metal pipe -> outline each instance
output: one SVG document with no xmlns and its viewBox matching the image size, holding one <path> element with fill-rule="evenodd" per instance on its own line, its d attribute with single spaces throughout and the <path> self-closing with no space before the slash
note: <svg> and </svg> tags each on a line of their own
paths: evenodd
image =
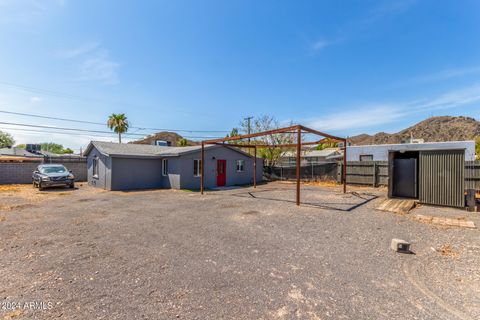
<svg viewBox="0 0 480 320">
<path fill-rule="evenodd" d="M 347 141 L 348 140 L 344 139 L 344 151 L 343 168 L 343 193 L 346 193 L 347 173 Z"/>
<path fill-rule="evenodd" d="M 302 128 L 298 127 L 297 136 L 297 140 L 296 161 L 296 206 L 300 205 L 300 171 L 301 151 L 301 129 Z"/>
<path fill-rule="evenodd" d="M 272 134 L 283 133 L 299 128 L 298 124 L 293 126 L 265 131 L 256 133 L 231 137 L 222 138 L 203 141 L 206 143 L 213 143 L 225 141 L 232 141 L 239 140 L 247 138 L 251 138 L 268 135 Z"/>
<path fill-rule="evenodd" d="M 255 146 L 254 151 L 253 168 L 253 178 L 254 188 L 256 188 L 256 170 L 257 162 L 256 164 L 257 160 L 257 149 Z"/>
<path fill-rule="evenodd" d="M 201 171 L 201 180 L 200 185 L 201 183 L 200 190 L 201 188 L 201 193 L 203 196 L 204 190 L 204 155 L 204 143 L 202 140 L 201 147 L 201 165 L 200 163 Z"/>
<path fill-rule="evenodd" d="M 297 144 L 280 144 L 276 145 L 258 144 L 254 145 L 242 144 L 229 143 L 227 144 L 219 142 L 211 142 L 205 141 L 206 144 L 211 144 L 220 145 L 228 147 L 247 148 L 253 148 L 257 147 L 264 148 L 296 148 Z M 321 139 L 321 140 L 310 142 L 303 142 L 302 145 L 315 145 L 323 142 L 326 139 Z M 328 140 L 331 141 L 331 139 Z"/>
<path fill-rule="evenodd" d="M 300 130 L 303 130 L 307 132 L 311 133 L 328 138 L 334 140 L 339 141 L 343 141 L 346 139 L 335 136 L 327 134 L 323 132 L 318 131 L 310 128 L 305 127 L 301 125 L 299 125 Z"/>
</svg>

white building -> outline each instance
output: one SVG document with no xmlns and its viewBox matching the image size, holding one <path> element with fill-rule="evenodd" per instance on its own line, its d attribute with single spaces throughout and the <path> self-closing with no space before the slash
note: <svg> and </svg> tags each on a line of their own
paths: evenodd
<svg viewBox="0 0 480 320">
<path fill-rule="evenodd" d="M 401 152 L 399 153 L 410 151 L 429 151 L 452 150 L 465 150 L 465 161 L 475 161 L 475 141 L 453 141 L 451 142 L 438 142 L 420 143 L 398 144 L 371 145 L 357 146 L 349 146 L 347 149 L 347 161 L 389 161 L 389 152 Z"/>
</svg>

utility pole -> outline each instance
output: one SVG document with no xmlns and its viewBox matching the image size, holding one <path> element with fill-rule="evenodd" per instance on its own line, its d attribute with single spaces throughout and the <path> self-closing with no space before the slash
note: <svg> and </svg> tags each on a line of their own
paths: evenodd
<svg viewBox="0 0 480 320">
<path fill-rule="evenodd" d="M 253 117 L 254 116 L 249 116 L 243 119 L 246 120 L 247 120 L 247 134 L 250 134 L 251 132 L 251 120 Z M 250 138 L 248 138 L 248 142 L 250 143 Z"/>
</svg>

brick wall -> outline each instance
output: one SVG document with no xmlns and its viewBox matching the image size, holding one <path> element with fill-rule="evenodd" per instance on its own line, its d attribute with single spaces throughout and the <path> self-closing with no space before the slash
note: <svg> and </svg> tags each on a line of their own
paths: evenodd
<svg viewBox="0 0 480 320">
<path fill-rule="evenodd" d="M 86 159 L 83 159 L 79 161 L 65 161 L 57 160 L 49 162 L 47 163 L 57 163 L 62 164 L 69 170 L 71 170 L 75 177 L 75 181 L 84 182 L 82 181 L 87 181 L 87 164 Z"/>
<path fill-rule="evenodd" d="M 43 162 L 0 162 L 0 184 L 27 184 L 32 182 L 32 172 Z M 48 161 L 48 163 L 59 163 L 64 165 L 67 169 L 71 170 L 75 177 L 75 181 L 87 181 L 87 166 L 86 159 L 81 159 L 77 161 L 65 161 L 65 162 L 54 160 L 56 161 Z"/>
</svg>

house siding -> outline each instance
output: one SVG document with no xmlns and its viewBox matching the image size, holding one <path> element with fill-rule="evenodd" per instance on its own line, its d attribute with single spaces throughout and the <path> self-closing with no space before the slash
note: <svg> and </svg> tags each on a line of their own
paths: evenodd
<svg viewBox="0 0 480 320">
<path fill-rule="evenodd" d="M 110 182 L 111 176 L 111 158 L 108 157 L 99 152 L 96 148 L 92 148 L 91 152 L 87 155 L 87 178 L 88 184 L 97 187 L 109 190 L 111 190 L 111 186 Z M 96 155 L 99 160 L 98 177 L 93 177 L 93 160 Z"/>
<path fill-rule="evenodd" d="M 165 188 L 180 189 L 181 187 L 181 177 L 184 173 L 184 171 L 181 165 L 181 161 L 180 157 L 167 157 L 169 158 L 164 158 L 168 160 L 168 172 L 167 176 L 162 176 L 162 187 Z M 163 166 L 163 160 L 161 163 L 162 163 Z"/>
<path fill-rule="evenodd" d="M 112 162 L 111 190 L 124 190 L 143 189 L 162 188 L 161 160 L 157 159 L 122 158 L 113 157 Z"/>
<path fill-rule="evenodd" d="M 87 157 L 87 169 L 88 183 L 93 186 L 103 188 L 107 190 L 126 190 L 160 188 L 185 189 L 200 189 L 200 177 L 193 176 L 193 160 L 201 158 L 201 150 L 181 155 L 155 159 L 132 157 L 112 157 L 102 154 L 96 147 L 92 147 Z M 205 149 L 205 159 L 204 184 L 205 188 L 212 188 L 217 186 L 216 167 L 218 159 L 226 160 L 226 185 L 240 185 L 253 183 L 253 158 L 235 150 L 223 147 Z M 263 159 L 257 159 L 257 169 L 256 176 L 257 182 L 261 182 L 263 177 Z M 93 159 L 96 155 L 99 159 L 99 177 L 93 177 Z M 244 160 L 244 172 L 236 172 L 236 160 Z M 168 173 L 165 177 L 162 173 L 163 159 L 168 159 Z"/>
<path fill-rule="evenodd" d="M 206 149 L 205 152 L 204 186 L 204 188 L 213 188 L 217 186 L 216 174 L 217 160 L 226 160 L 226 186 L 249 184 L 253 183 L 253 158 L 231 149 L 225 148 Z M 194 167 L 193 163 L 195 159 L 201 159 L 201 151 L 180 156 L 180 164 L 182 169 L 181 180 L 181 188 L 186 189 L 200 189 L 200 177 L 195 177 L 193 174 Z M 257 182 L 261 182 L 263 177 L 263 159 L 257 159 Z M 236 160 L 244 160 L 244 172 L 236 172 Z"/>
</svg>

